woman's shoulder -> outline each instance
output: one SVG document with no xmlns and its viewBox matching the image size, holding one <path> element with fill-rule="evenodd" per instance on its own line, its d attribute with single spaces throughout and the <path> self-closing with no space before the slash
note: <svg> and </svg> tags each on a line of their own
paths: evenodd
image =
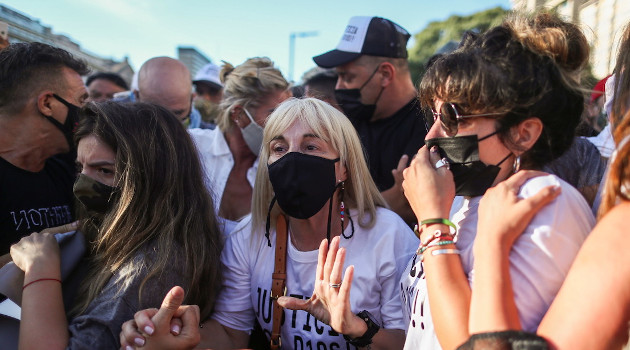
<svg viewBox="0 0 630 350">
<path fill-rule="evenodd" d="M 557 207 L 568 209 L 575 213 L 579 213 L 587 218 L 594 223 L 594 218 L 590 207 L 580 192 L 574 187 L 557 176 L 555 175 L 550 174 L 546 175 L 535 177 L 528 180 L 522 185 L 519 191 L 519 198 L 527 198 L 536 194 L 545 187 L 552 186 L 556 186 L 561 188 L 561 193 L 556 199 L 545 208 L 542 211 L 550 208 Z"/>
</svg>

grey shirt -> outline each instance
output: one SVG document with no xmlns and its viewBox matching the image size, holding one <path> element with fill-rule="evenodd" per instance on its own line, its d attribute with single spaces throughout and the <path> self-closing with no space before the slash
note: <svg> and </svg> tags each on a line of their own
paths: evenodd
<svg viewBox="0 0 630 350">
<path fill-rule="evenodd" d="M 148 271 L 146 266 L 138 271 L 129 271 L 131 267 L 129 264 L 120 269 L 109 281 L 102 291 L 89 305 L 85 312 L 71 320 L 69 326 L 70 340 L 67 349 L 116 349 L 120 348 L 119 336 L 122 324 L 126 321 L 131 319 L 138 310 L 149 308 L 159 308 L 167 292 L 175 285 L 183 285 L 184 279 L 181 264 L 173 263 L 162 274 L 148 280 L 142 291 L 142 301 L 139 300 L 139 288 Z M 119 279 L 127 273 L 133 274 L 132 282 L 125 288 Z M 145 254 L 139 254 L 133 259 L 137 261 L 144 258 Z"/>
</svg>

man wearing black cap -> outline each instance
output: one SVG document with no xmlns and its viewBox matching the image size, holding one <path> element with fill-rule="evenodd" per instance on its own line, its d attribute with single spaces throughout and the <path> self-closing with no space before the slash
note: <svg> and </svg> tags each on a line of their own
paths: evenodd
<svg viewBox="0 0 630 350">
<path fill-rule="evenodd" d="M 409 223 L 416 220 L 405 198 L 402 188 L 402 171 L 408 164 L 409 159 L 423 146 L 427 130 L 417 98 L 417 94 L 408 69 L 406 45 L 410 35 L 405 29 L 386 19 L 378 17 L 352 17 L 336 49 L 312 58 L 318 66 L 326 68 L 336 68 L 338 77 L 335 94 L 338 103 L 357 130 L 367 155 L 367 159 L 371 174 L 376 184 L 392 209 Z"/>
</svg>

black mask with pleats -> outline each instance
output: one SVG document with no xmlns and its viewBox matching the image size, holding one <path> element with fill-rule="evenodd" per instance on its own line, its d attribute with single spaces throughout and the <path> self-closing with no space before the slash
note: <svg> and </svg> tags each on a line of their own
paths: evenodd
<svg viewBox="0 0 630 350">
<path fill-rule="evenodd" d="M 496 134 L 497 131 L 480 139 L 475 135 L 460 136 L 440 138 L 435 138 L 426 140 L 426 144 L 429 149 L 437 145 L 440 156 L 448 159 L 450 171 L 452 172 L 455 184 L 456 195 L 473 197 L 483 195 L 492 185 L 501 169 L 499 166 L 512 155 L 510 154 L 502 160 L 497 165 L 488 165 L 480 161 L 478 143 Z"/>
</svg>

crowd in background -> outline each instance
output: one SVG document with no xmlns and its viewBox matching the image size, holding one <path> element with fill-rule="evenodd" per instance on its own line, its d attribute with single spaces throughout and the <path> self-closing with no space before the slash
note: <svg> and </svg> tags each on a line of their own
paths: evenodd
<svg viewBox="0 0 630 350">
<path fill-rule="evenodd" d="M 305 74 L 301 86 L 288 82 L 269 57 L 253 57 L 238 65 L 209 63 L 193 76 L 183 63 L 167 56 L 147 59 L 130 84 L 114 73 L 88 71 L 86 64 L 62 49 L 39 43 L 0 43 L 0 265 L 0 342 L 9 348 L 144 349 L 231 348 L 278 349 L 476 349 L 619 349 L 628 342 L 630 314 L 630 277 L 624 223 L 629 210 L 630 94 L 630 25 L 624 28 L 614 71 L 591 88 L 583 86 L 581 78 L 590 60 L 589 44 L 580 27 L 549 13 L 512 14 L 487 32 L 466 32 L 457 48 L 431 57 L 421 78 L 411 76 L 407 58 L 408 31 L 382 17 L 352 17 L 335 49 L 312 58 L 317 66 Z"/>
</svg>

